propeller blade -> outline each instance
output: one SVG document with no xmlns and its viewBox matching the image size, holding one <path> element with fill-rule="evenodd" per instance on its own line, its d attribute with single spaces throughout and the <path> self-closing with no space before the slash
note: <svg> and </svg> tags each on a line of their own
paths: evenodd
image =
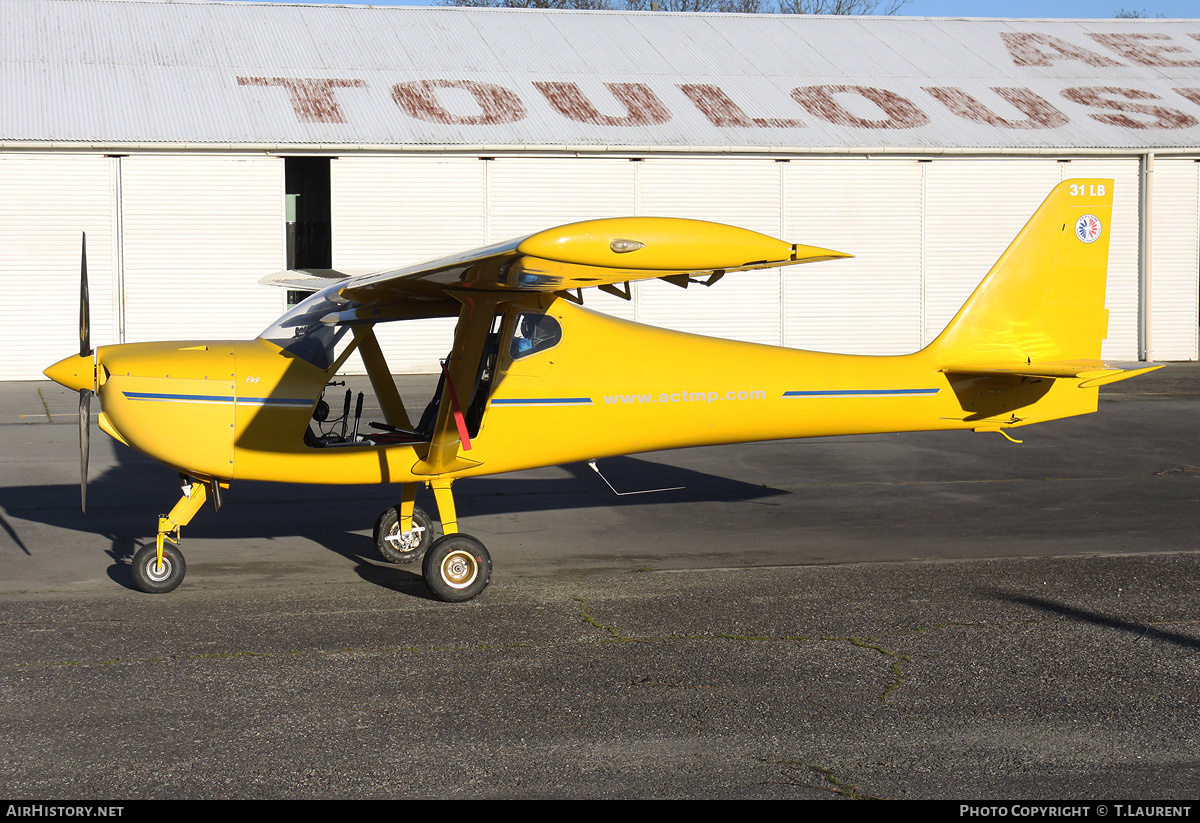
<svg viewBox="0 0 1200 823">
<path fill-rule="evenodd" d="M 79 419 L 81 486 L 81 511 L 86 512 L 86 494 L 88 475 L 90 444 L 90 400 L 93 393 L 87 389 L 80 389 L 79 394 Z"/>
<path fill-rule="evenodd" d="M 92 354 L 90 343 L 90 314 L 86 251 L 86 233 L 83 233 L 82 242 L 81 265 L 80 314 L 80 355 L 85 357 Z"/>
</svg>

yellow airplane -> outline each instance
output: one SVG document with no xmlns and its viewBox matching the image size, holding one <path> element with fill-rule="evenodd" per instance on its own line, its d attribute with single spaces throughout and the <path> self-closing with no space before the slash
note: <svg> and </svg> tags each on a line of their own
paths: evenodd
<svg viewBox="0 0 1200 823">
<path fill-rule="evenodd" d="M 85 246 L 81 270 L 81 351 L 46 369 L 45 375 L 80 394 L 81 474 L 85 508 L 90 396 L 101 396 L 100 428 L 110 436 L 180 471 L 185 495 L 159 523 L 156 541 L 133 556 L 134 585 L 147 593 L 171 592 L 186 573 L 179 534 L 209 498 L 219 509 L 222 492 L 234 480 L 400 485 L 400 502 L 379 517 L 374 536 L 383 558 L 400 564 L 423 558 L 424 581 L 442 601 L 469 601 L 488 586 L 492 560 L 481 542 L 459 531 L 451 485 L 456 479 L 663 449 L 788 438 L 941 429 L 997 431 L 1097 410 L 1098 386 L 1159 368 L 1111 366 L 1099 358 L 1108 318 L 1104 306 L 1113 180 L 1068 180 L 1055 188 L 938 338 L 921 351 L 901 356 L 848 356 L 716 339 L 642 325 L 582 308 L 582 288 L 593 286 L 629 298 L 629 282 L 658 277 L 680 286 L 714 283 L 729 273 L 849 257 L 837 251 L 789 243 L 740 228 L 685 219 L 638 217 L 578 222 L 421 265 L 353 277 L 334 272 L 290 273 L 263 282 L 316 291 L 253 340 L 138 343 L 90 348 Z M 456 315 L 458 323 L 436 395 L 420 417 L 411 417 L 398 392 L 374 332 L 375 323 Z M 349 432 L 349 399 L 338 427 L 330 426 L 323 390 L 355 349 L 361 355 L 384 417 L 361 430 L 361 400 Z M 442 533 L 413 501 L 422 482 L 432 488 Z"/>
</svg>

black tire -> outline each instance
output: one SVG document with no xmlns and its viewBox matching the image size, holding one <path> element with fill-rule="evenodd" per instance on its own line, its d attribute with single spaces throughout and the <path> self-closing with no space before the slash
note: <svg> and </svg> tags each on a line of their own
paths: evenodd
<svg viewBox="0 0 1200 823">
<path fill-rule="evenodd" d="M 388 541 L 386 537 L 397 535 L 399 531 L 399 507 L 390 507 L 381 514 L 374 527 L 374 538 L 377 549 L 384 560 L 394 564 L 407 564 L 419 561 L 435 539 L 434 523 L 428 514 L 419 507 L 415 507 L 413 513 L 413 525 L 423 529 L 416 541 L 402 541 L 397 544 Z"/>
<path fill-rule="evenodd" d="M 152 544 L 144 547 L 135 554 L 132 563 L 132 574 L 135 587 L 144 593 L 159 594 L 171 592 L 181 584 L 186 573 L 186 564 L 183 556 L 179 549 L 168 543 L 163 548 L 163 568 L 158 570 L 156 547 Z"/>
<path fill-rule="evenodd" d="M 490 556 L 481 542 L 465 534 L 452 534 L 438 538 L 426 552 L 423 563 L 423 573 L 426 584 L 435 597 L 446 602 L 465 602 L 479 596 L 489 584 L 492 565 Z"/>
</svg>

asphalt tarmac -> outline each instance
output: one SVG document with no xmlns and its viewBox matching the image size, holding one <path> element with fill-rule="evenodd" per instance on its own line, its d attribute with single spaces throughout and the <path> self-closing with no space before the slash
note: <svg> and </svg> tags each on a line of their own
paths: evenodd
<svg viewBox="0 0 1200 823">
<path fill-rule="evenodd" d="M 94 431 L 87 515 L 79 513 L 76 397 L 49 382 L 0 384 L 0 795 L 35 799 L 505 797 L 606 798 L 922 798 L 1115 801 L 1193 799 L 1200 788 L 1200 627 L 1195 608 L 1200 577 L 1200 366 L 1183 363 L 1103 390 L 1100 414 L 1024 428 L 1017 446 L 997 434 L 917 433 L 704 448 L 601 461 L 600 468 L 617 490 L 683 489 L 618 497 L 584 464 L 457 483 L 460 528 L 487 543 L 496 566 L 491 587 L 476 601 L 456 606 L 430 600 L 416 568 L 387 566 L 375 556 L 370 527 L 393 496 L 387 488 L 235 483 L 219 513 L 206 508 L 184 532 L 189 576 L 175 593 L 153 597 L 131 589 L 128 560 L 179 496 L 175 474 Z M 410 395 L 429 394 L 428 378 L 400 378 Z"/>
</svg>

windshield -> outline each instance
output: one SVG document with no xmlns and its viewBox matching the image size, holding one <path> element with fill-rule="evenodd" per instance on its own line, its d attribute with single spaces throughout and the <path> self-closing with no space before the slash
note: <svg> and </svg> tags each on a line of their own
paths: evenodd
<svg viewBox="0 0 1200 823">
<path fill-rule="evenodd" d="M 321 323 L 320 319 L 328 314 L 352 308 L 353 305 L 337 294 L 339 287 L 335 285 L 314 294 L 288 311 L 259 336 L 274 343 L 285 350 L 323 369 L 328 369 L 334 362 L 336 345 L 347 330 L 347 326 L 333 326 Z"/>
</svg>

